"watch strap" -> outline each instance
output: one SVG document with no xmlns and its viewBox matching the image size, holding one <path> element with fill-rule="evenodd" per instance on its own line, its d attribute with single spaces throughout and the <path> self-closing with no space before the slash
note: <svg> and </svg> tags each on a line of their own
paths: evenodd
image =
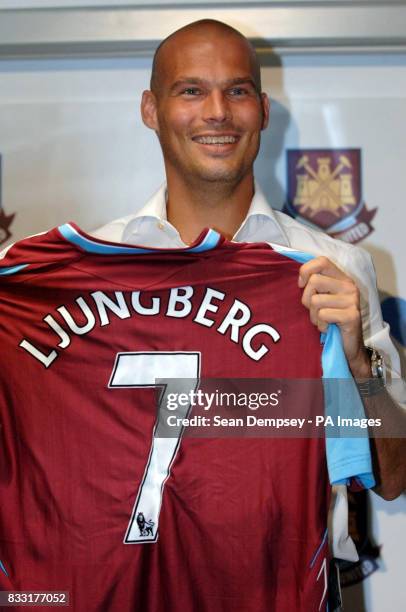
<svg viewBox="0 0 406 612">
<path fill-rule="evenodd" d="M 385 387 L 384 364 L 382 355 L 374 348 L 366 346 L 367 351 L 370 359 L 371 369 L 371 377 L 366 379 L 357 379 L 356 382 L 361 397 L 368 397 L 376 395 L 382 391 Z"/>
</svg>

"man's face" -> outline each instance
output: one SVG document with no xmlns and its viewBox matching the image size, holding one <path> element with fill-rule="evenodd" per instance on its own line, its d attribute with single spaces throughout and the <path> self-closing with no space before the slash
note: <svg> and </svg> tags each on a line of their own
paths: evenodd
<svg viewBox="0 0 406 612">
<path fill-rule="evenodd" d="M 261 95 L 256 91 L 253 60 L 249 48 L 243 39 L 236 36 L 212 32 L 205 36 L 189 32 L 178 36 L 163 48 L 159 66 L 160 82 L 156 93 L 144 92 L 142 108 L 145 123 L 157 131 L 163 152 L 168 180 L 172 178 L 192 182 L 196 180 L 214 182 L 237 183 L 252 170 L 252 166 L 258 152 L 261 130 L 266 126 L 268 118 L 268 101 L 265 95 Z"/>
</svg>

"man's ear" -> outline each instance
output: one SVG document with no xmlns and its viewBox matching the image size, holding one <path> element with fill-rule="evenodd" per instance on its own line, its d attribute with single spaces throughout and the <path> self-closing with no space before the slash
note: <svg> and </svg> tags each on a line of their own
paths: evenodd
<svg viewBox="0 0 406 612">
<path fill-rule="evenodd" d="M 154 131 L 158 132 L 157 107 L 156 97 L 153 92 L 149 90 L 145 90 L 142 95 L 141 106 L 141 113 L 142 119 L 145 125 Z"/>
<path fill-rule="evenodd" d="M 261 102 L 263 114 L 263 118 L 261 128 L 263 130 L 267 128 L 269 122 L 270 106 L 270 102 L 267 94 L 265 93 L 261 93 Z"/>
</svg>

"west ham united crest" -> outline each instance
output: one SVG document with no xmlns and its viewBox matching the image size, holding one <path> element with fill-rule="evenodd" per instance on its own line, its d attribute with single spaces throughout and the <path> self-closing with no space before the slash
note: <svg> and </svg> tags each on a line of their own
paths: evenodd
<svg viewBox="0 0 406 612">
<path fill-rule="evenodd" d="M 332 236 L 354 244 L 367 237 L 373 230 L 371 222 L 376 213 L 376 209 L 368 210 L 362 199 L 361 180 L 361 149 L 323 149 L 301 150 L 287 150 L 288 198 L 284 211 L 296 218 L 325 231 Z"/>
<path fill-rule="evenodd" d="M 2 207 L 2 158 L 0 154 L 0 246 L 4 243 L 11 237 L 11 233 L 9 228 L 14 218 L 15 214 L 10 215 L 6 215 Z"/>
</svg>

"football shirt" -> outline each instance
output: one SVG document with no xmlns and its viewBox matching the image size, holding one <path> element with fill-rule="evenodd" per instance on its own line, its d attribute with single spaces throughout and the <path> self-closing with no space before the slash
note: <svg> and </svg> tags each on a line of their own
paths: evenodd
<svg viewBox="0 0 406 612">
<path fill-rule="evenodd" d="M 272 610 L 326 610 L 328 561 L 326 525 L 329 501 L 329 483 L 357 478 L 366 486 L 373 485 L 368 439 L 330 439 L 312 438 L 225 436 L 184 436 L 182 426 L 174 427 L 172 435 L 159 434 L 170 393 L 186 392 L 191 383 L 197 390 L 200 379 L 316 379 L 348 376 L 337 327 L 331 325 L 323 344 L 302 303 L 297 278 L 302 254 L 282 253 L 266 244 L 240 244 L 227 241 L 209 229 L 190 247 L 183 249 L 158 249 L 119 245 L 93 239 L 71 223 L 48 232 L 19 242 L 8 251 L 0 266 L 0 340 L 3 354 L 0 381 L 1 454 L 0 471 L 0 590 L 68 591 L 74 611 L 187 610 L 218 612 Z M 184 418 L 193 414 L 186 402 L 180 413 Z M 174 382 L 159 387 L 159 378 Z M 303 405 L 304 415 L 316 407 Z"/>
</svg>

